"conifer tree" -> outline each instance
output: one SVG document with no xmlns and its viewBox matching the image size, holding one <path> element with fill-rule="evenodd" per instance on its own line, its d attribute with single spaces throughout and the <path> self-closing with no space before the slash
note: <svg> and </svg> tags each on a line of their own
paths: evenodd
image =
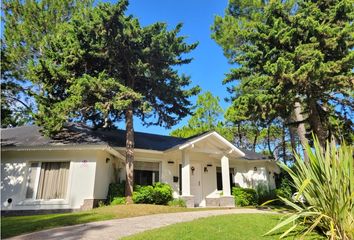
<svg viewBox="0 0 354 240">
<path fill-rule="evenodd" d="M 133 118 L 139 118 L 145 126 L 157 125 L 169 128 L 174 125 L 191 112 L 189 97 L 199 92 L 199 87 L 190 87 L 190 78 L 178 72 L 175 67 L 181 65 L 189 63 L 192 59 L 183 57 L 198 45 L 185 43 L 185 37 L 179 35 L 182 25 L 178 25 L 172 30 L 168 30 L 165 23 L 157 23 L 142 27 L 136 17 L 124 15 L 128 5 L 128 1 L 121 1 L 116 4 L 103 3 L 93 7 L 85 8 L 77 14 L 67 23 L 61 25 L 56 33 L 47 38 L 47 43 L 43 49 L 43 54 L 30 68 L 30 79 L 41 87 L 41 92 L 35 96 L 38 107 L 36 122 L 44 128 L 47 134 L 54 134 L 61 129 L 66 122 L 83 122 L 95 128 L 114 128 L 120 120 L 124 120 L 126 125 L 126 194 L 130 202 L 133 190 L 134 138 Z"/>
<path fill-rule="evenodd" d="M 229 85 L 230 97 L 234 111 L 236 121 L 260 121 L 266 124 L 278 118 L 282 119 L 289 127 L 294 126 L 298 127 L 298 134 L 302 143 L 306 143 L 307 139 L 305 127 L 317 135 L 322 144 L 330 137 L 344 138 L 349 142 L 353 140 L 353 79 L 354 55 L 352 50 L 354 45 L 353 36 L 353 5 L 351 0 L 312 1 L 306 0 L 290 1 L 256 1 L 230 0 L 224 17 L 217 16 L 214 23 L 212 36 L 223 49 L 226 56 L 232 64 L 238 64 L 227 75 L 223 83 L 227 84 L 239 81 L 238 85 Z"/>
</svg>

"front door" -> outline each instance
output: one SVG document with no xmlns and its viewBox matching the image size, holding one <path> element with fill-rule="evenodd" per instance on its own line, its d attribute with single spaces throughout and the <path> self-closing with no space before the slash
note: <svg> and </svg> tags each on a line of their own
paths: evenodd
<svg viewBox="0 0 354 240">
<path fill-rule="evenodd" d="M 202 190 L 201 171 L 201 164 L 196 163 L 192 163 L 191 166 L 191 176 L 191 195 L 193 195 L 194 196 L 195 206 L 199 206 L 202 201 Z"/>
</svg>

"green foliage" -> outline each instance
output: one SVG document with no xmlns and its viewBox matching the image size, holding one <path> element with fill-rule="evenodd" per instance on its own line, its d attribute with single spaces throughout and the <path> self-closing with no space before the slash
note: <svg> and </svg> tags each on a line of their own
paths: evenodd
<svg viewBox="0 0 354 240">
<path fill-rule="evenodd" d="M 36 119 L 37 124 L 44 126 L 45 131 L 49 134 L 59 131 L 65 122 L 71 122 L 79 120 L 95 127 L 111 127 L 124 118 L 125 109 L 129 108 L 133 111 L 133 115 L 141 119 L 145 125 L 158 125 L 166 127 L 171 127 L 190 113 L 190 102 L 188 98 L 199 92 L 199 87 L 188 88 L 191 82 L 189 77 L 178 73 L 174 66 L 190 63 L 191 59 L 183 57 L 195 48 L 198 44 L 185 44 L 185 37 L 178 36 L 182 26 L 181 23 L 169 31 L 165 23 L 156 23 L 144 27 L 140 26 L 138 19 L 124 14 L 128 5 L 127 1 L 122 0 L 116 4 L 103 3 L 85 8 L 73 16 L 71 21 L 60 25 L 57 32 L 48 38 L 39 60 L 30 65 L 29 79 L 42 86 L 42 92 L 36 95 L 36 101 L 39 109 Z"/>
<path fill-rule="evenodd" d="M 177 199 L 174 199 L 168 202 L 168 206 L 173 206 L 182 207 L 186 207 L 186 203 L 184 199 L 179 198 L 175 198 Z"/>
<path fill-rule="evenodd" d="M 270 190 L 267 185 L 262 184 L 258 184 L 256 188 L 258 205 L 260 205 L 270 200 L 273 200 L 277 198 L 275 190 Z"/>
<path fill-rule="evenodd" d="M 236 206 L 244 206 L 257 205 L 258 201 L 258 198 L 256 190 L 248 188 L 233 187 L 232 190 L 232 194 L 234 197 Z"/>
<path fill-rule="evenodd" d="M 154 202 L 154 187 L 150 185 L 146 186 L 140 186 L 135 189 L 132 199 L 134 203 L 138 203 L 153 204 Z"/>
<path fill-rule="evenodd" d="M 28 0 L 24 1 L 10 0 L 4 0 L 2 3 L 2 21 L 4 25 L 3 33 L 1 37 L 1 126 L 4 127 L 22 125 L 33 121 L 32 113 L 36 112 L 36 107 L 34 103 L 33 94 L 37 93 L 40 86 L 34 83 L 30 78 L 29 73 L 30 65 L 41 57 L 44 49 L 49 37 L 57 32 L 61 24 L 68 22 L 76 12 L 89 5 L 94 1 L 88 0 Z"/>
<path fill-rule="evenodd" d="M 353 147 L 343 144 L 339 146 L 327 144 L 326 149 L 322 148 L 317 138 L 314 139 L 314 150 L 308 145 L 304 146 L 309 158 L 309 163 L 304 162 L 299 155 L 296 155 L 296 162 L 294 170 L 290 169 L 287 165 L 283 164 L 280 166 L 289 173 L 300 196 L 302 195 L 306 200 L 306 205 L 299 203 L 295 203 L 285 198 L 281 198 L 284 202 L 295 210 L 295 213 L 290 213 L 285 219 L 267 233 L 272 233 L 286 225 L 291 224 L 291 228 L 283 234 L 285 236 L 296 227 L 300 225 L 304 226 L 306 231 L 301 234 L 305 235 L 315 229 L 319 229 L 331 239 L 343 239 L 345 240 L 354 239 L 354 170 Z"/>
<path fill-rule="evenodd" d="M 293 194 L 290 180 L 286 178 L 282 178 L 281 183 L 279 188 L 275 189 L 275 192 L 278 197 L 280 197 L 285 198 L 290 200 Z"/>
<path fill-rule="evenodd" d="M 163 183 L 158 182 L 154 184 L 154 203 L 160 205 L 165 205 L 170 201 L 173 199 L 173 191 L 170 185 Z"/>
<path fill-rule="evenodd" d="M 223 112 L 224 112 L 219 103 L 220 100 L 219 97 L 213 96 L 211 92 L 208 91 L 198 96 L 196 104 L 192 108 L 193 114 L 186 125 L 180 128 L 176 129 L 170 133 L 171 136 L 187 138 L 196 135 L 209 131 L 214 130 L 216 131 L 227 139 L 233 141 L 234 135 L 229 127 L 225 123 L 221 121 Z"/>
<path fill-rule="evenodd" d="M 111 200 L 110 205 L 121 205 L 126 204 L 126 198 L 124 197 L 114 197 L 112 201 Z"/>
<path fill-rule="evenodd" d="M 158 183 L 160 182 L 156 183 L 152 186 L 138 186 L 136 187 L 132 198 L 135 204 L 136 203 L 154 204 L 163 205 L 167 205 L 169 201 L 173 200 L 173 191 L 170 185 L 163 183 Z"/>
<path fill-rule="evenodd" d="M 224 16 L 217 16 L 214 21 L 212 38 L 222 47 L 230 63 L 236 66 L 226 76 L 224 83 L 229 84 L 236 83 L 228 86 L 232 103 L 232 120 L 237 123 L 250 122 L 267 124 L 277 118 L 281 119 L 286 123 L 298 124 L 299 118 L 294 119 L 294 106 L 297 101 L 302 105 L 301 111 L 304 116 L 307 127 L 320 137 L 321 142 L 331 134 L 339 139 L 344 138 L 348 141 L 353 140 L 353 103 L 352 84 L 354 63 L 353 58 L 354 39 L 353 30 L 354 5 L 351 0 L 337 1 L 312 1 L 306 0 L 266 1 L 230 0 Z"/>
<path fill-rule="evenodd" d="M 108 204 L 110 203 L 116 198 L 124 197 L 125 195 L 125 181 L 120 182 L 122 183 L 110 183 L 109 186 L 107 197 L 106 199 Z"/>
</svg>

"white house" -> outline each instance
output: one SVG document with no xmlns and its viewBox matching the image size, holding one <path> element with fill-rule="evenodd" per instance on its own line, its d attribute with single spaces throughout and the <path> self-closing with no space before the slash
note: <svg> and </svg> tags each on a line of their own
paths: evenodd
<svg viewBox="0 0 354 240">
<path fill-rule="evenodd" d="M 125 180 L 125 130 L 94 130 L 82 125 L 73 124 L 65 127 L 63 131 L 51 138 L 45 137 L 37 126 L 26 126 L 1 130 L 1 208 L 3 212 L 16 210 L 23 211 L 68 211 L 89 209 L 96 206 L 98 201 L 106 198 L 110 183 Z M 271 189 L 275 188 L 274 174 L 280 170 L 274 161 L 256 153 L 240 149 L 236 147 L 217 133 L 213 131 L 189 138 L 180 138 L 135 132 L 135 147 L 134 178 L 135 184 L 148 185 L 158 181 L 170 184 L 173 188 L 175 197 L 181 197 L 185 199 L 189 207 L 198 206 L 233 206 L 234 202 L 231 193 L 232 186 L 251 187 L 262 184 Z"/>
</svg>

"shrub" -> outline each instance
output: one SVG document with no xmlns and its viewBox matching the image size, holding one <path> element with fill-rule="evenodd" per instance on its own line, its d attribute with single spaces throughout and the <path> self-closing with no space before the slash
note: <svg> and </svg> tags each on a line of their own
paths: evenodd
<svg viewBox="0 0 354 240">
<path fill-rule="evenodd" d="M 110 203 L 110 205 L 121 205 L 126 204 L 126 198 L 124 197 L 115 197 Z"/>
<path fill-rule="evenodd" d="M 257 197 L 257 203 L 260 205 L 270 200 L 273 200 L 277 198 L 275 191 L 276 190 L 269 190 L 269 189 L 266 185 L 262 184 L 260 184 L 256 187 Z"/>
<path fill-rule="evenodd" d="M 276 196 L 281 197 L 288 199 L 291 199 L 292 195 L 292 190 L 291 183 L 288 178 L 284 178 L 281 180 L 280 187 L 275 190 Z"/>
<path fill-rule="evenodd" d="M 119 197 L 124 197 L 125 195 L 125 181 L 120 182 L 122 183 L 111 183 L 109 186 L 107 197 L 107 203 L 110 204 L 112 202 L 114 198 Z"/>
<path fill-rule="evenodd" d="M 154 190 L 153 186 L 140 186 L 133 192 L 133 196 L 132 199 L 134 203 L 143 203 L 150 204 L 154 203 Z"/>
<path fill-rule="evenodd" d="M 169 201 L 173 200 L 173 191 L 170 185 L 157 182 L 154 186 L 154 204 L 163 205 L 167 205 Z"/>
<path fill-rule="evenodd" d="M 173 200 L 173 191 L 170 185 L 162 183 L 156 183 L 152 186 L 142 186 L 136 187 L 134 192 L 133 195 L 133 199 L 134 203 L 159 204 L 157 205 L 167 205 L 169 201 Z"/>
<path fill-rule="evenodd" d="M 257 193 L 256 190 L 248 188 L 245 188 L 235 187 L 232 189 L 232 193 L 233 195 L 235 200 L 235 204 L 238 206 L 243 206 L 256 205 L 258 201 L 257 197 Z"/>
<path fill-rule="evenodd" d="M 176 198 L 178 199 L 174 199 L 168 202 L 168 205 L 171 206 L 182 207 L 186 207 L 186 203 L 185 200 L 184 200 L 180 198 Z"/>
<path fill-rule="evenodd" d="M 304 197 L 306 201 L 306 205 L 300 202 L 294 203 L 285 198 L 280 197 L 286 204 L 295 209 L 295 213 L 289 214 L 290 215 L 267 233 L 273 233 L 289 223 L 291 227 L 282 235 L 286 236 L 299 225 L 303 225 L 305 230 L 302 237 L 315 229 L 321 230 L 325 234 L 331 239 L 341 239 L 345 240 L 354 239 L 354 197 L 354 183 L 353 148 L 349 147 L 344 144 L 340 146 L 331 146 L 328 142 L 325 150 L 321 147 L 316 137 L 314 140 L 314 152 L 309 145 L 304 146 L 307 154 L 309 158 L 309 162 L 304 162 L 299 155 L 296 155 L 295 170 L 290 169 L 287 165 L 281 163 L 281 167 L 289 173 L 300 196 Z"/>
</svg>

